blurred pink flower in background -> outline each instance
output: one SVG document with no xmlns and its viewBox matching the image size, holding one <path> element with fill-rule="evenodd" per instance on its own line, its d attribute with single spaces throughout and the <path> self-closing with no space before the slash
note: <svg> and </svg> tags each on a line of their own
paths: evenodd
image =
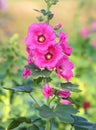
<svg viewBox="0 0 96 130">
<path fill-rule="evenodd" d="M 24 68 L 23 75 L 24 79 L 26 80 L 28 77 L 29 76 L 33 73 L 32 72 L 30 69 L 26 68 Z"/>
<path fill-rule="evenodd" d="M 96 21 L 94 22 L 93 22 L 91 26 L 93 31 L 96 31 Z"/>
<path fill-rule="evenodd" d="M 56 38 L 53 27 L 49 25 L 48 25 L 45 23 L 39 23 L 37 24 L 33 24 L 29 27 L 28 32 L 28 34 L 26 40 L 26 44 L 28 48 L 32 49 L 36 49 L 36 48 L 40 50 L 46 50 L 48 47 L 49 46 L 53 44 L 55 44 L 55 38 Z"/>
<path fill-rule="evenodd" d="M 70 91 L 66 90 L 59 90 L 58 95 L 60 95 L 58 96 L 62 98 L 66 98 L 70 97 L 71 94 Z"/>
<path fill-rule="evenodd" d="M 94 48 L 95 50 L 96 48 L 96 42 L 93 42 L 92 45 Z"/>
<path fill-rule="evenodd" d="M 71 101 L 67 100 L 62 100 L 61 99 L 60 104 L 65 105 L 71 105 L 73 103 Z"/>
<path fill-rule="evenodd" d="M 43 88 L 43 90 L 42 91 L 45 98 L 50 98 L 48 97 L 53 96 L 54 92 L 53 94 L 53 88 L 51 88 L 47 83 Z"/>
<path fill-rule="evenodd" d="M 85 38 L 88 37 L 90 32 L 89 32 L 88 28 L 82 28 L 80 32 L 81 37 Z"/>
<path fill-rule="evenodd" d="M 7 0 L 0 0 L 0 10 L 2 11 L 6 11 L 7 9 Z"/>
<path fill-rule="evenodd" d="M 83 104 L 83 107 L 86 112 L 90 107 L 90 102 L 89 101 L 85 101 Z"/>
</svg>

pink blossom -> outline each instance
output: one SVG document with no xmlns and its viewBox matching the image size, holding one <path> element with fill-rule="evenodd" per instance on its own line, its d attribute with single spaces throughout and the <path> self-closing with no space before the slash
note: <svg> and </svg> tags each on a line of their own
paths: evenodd
<svg viewBox="0 0 96 130">
<path fill-rule="evenodd" d="M 6 11 L 7 7 L 7 1 L 5 0 L 0 0 L 0 10 L 2 11 Z"/>
<path fill-rule="evenodd" d="M 51 88 L 47 83 L 43 88 L 43 90 L 42 91 L 45 98 L 50 98 L 48 97 L 53 96 L 54 92 L 53 94 L 53 88 Z"/>
<path fill-rule="evenodd" d="M 60 95 L 58 96 L 62 98 L 66 98 L 70 97 L 71 94 L 70 91 L 66 90 L 59 90 L 58 95 Z"/>
<path fill-rule="evenodd" d="M 96 22 L 93 22 L 92 25 L 92 30 L 95 31 L 96 31 Z"/>
<path fill-rule="evenodd" d="M 28 58 L 28 64 L 32 64 L 33 62 L 33 57 L 29 55 Z"/>
<path fill-rule="evenodd" d="M 63 105 L 71 105 L 73 103 L 71 101 L 67 100 L 62 100 L 59 102 Z"/>
<path fill-rule="evenodd" d="M 58 29 L 60 29 L 62 26 L 62 24 L 57 24 L 55 28 Z"/>
<path fill-rule="evenodd" d="M 56 67 L 57 71 L 59 77 L 62 77 L 66 79 L 67 81 L 68 82 L 70 78 L 74 77 L 73 76 L 73 74 L 72 70 L 74 67 L 73 63 L 69 61 L 67 57 L 63 56 L 59 61 Z"/>
<path fill-rule="evenodd" d="M 51 45 L 55 43 L 56 42 L 52 42 L 55 41 L 56 36 L 55 35 L 54 30 L 52 26 L 48 25 L 45 23 L 40 23 L 38 24 L 33 24 L 29 27 L 28 34 L 26 39 L 26 43 L 27 47 L 31 48 L 29 49 L 34 49 L 38 48 L 40 50 L 46 50 L 50 44 Z"/>
<path fill-rule="evenodd" d="M 26 68 L 24 68 L 23 75 L 24 79 L 26 80 L 28 77 L 29 76 L 33 73 L 32 72 L 30 69 Z"/>
<path fill-rule="evenodd" d="M 96 42 L 93 42 L 92 45 L 94 48 L 95 50 L 96 48 Z"/>
<path fill-rule="evenodd" d="M 59 37 L 60 39 L 59 44 L 62 48 L 63 52 L 67 55 L 70 56 L 72 52 L 72 48 L 69 47 L 67 40 L 67 35 L 62 32 L 60 32 Z"/>
<path fill-rule="evenodd" d="M 62 49 L 60 48 L 61 47 L 55 44 L 53 47 L 53 45 L 49 46 L 47 50 L 45 51 L 39 51 L 38 48 L 35 52 L 34 50 L 34 64 L 40 68 L 54 69 L 52 68 L 56 67 L 56 65 L 62 56 Z"/>
<path fill-rule="evenodd" d="M 85 38 L 88 37 L 89 33 L 89 30 L 86 28 L 82 28 L 80 32 L 81 37 Z"/>
</svg>

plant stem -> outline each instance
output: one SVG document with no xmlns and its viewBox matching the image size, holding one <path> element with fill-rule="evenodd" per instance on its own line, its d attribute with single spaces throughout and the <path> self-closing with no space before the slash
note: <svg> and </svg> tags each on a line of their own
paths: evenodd
<svg viewBox="0 0 96 130">
<path fill-rule="evenodd" d="M 45 130 L 51 130 L 51 120 L 49 118 L 46 123 L 46 127 Z"/>
<path fill-rule="evenodd" d="M 39 104 L 33 96 L 33 94 L 32 96 L 30 92 L 29 94 L 30 96 L 35 103 L 39 105 L 37 106 L 41 106 Z"/>
<path fill-rule="evenodd" d="M 50 10 L 51 4 L 50 6 L 50 1 L 47 1 L 47 12 L 51 11 Z M 47 15 L 47 18 L 46 23 L 49 24 L 50 18 L 49 20 L 49 15 Z"/>
</svg>

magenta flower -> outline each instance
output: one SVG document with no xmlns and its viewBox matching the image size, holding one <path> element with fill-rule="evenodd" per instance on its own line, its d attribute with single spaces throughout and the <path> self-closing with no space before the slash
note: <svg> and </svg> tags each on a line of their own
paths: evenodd
<svg viewBox="0 0 96 130">
<path fill-rule="evenodd" d="M 61 58 L 62 56 L 62 49 L 60 48 L 61 47 L 55 44 L 53 47 L 53 45 L 49 46 L 47 50 L 45 51 L 39 51 L 38 49 L 34 51 L 34 64 L 40 68 L 54 69 L 52 68 L 56 67 L 56 65 Z"/>
<path fill-rule="evenodd" d="M 29 76 L 33 73 L 32 72 L 30 69 L 26 68 L 24 68 L 23 75 L 24 79 L 26 80 L 28 77 Z"/>
<path fill-rule="evenodd" d="M 58 95 L 60 95 L 58 96 L 62 98 L 66 98 L 70 97 L 71 94 L 70 91 L 66 90 L 59 90 Z"/>
<path fill-rule="evenodd" d="M 67 55 L 70 56 L 72 52 L 72 48 L 69 47 L 67 40 L 67 35 L 62 32 L 60 32 L 59 37 L 60 39 L 59 44 L 62 48 L 63 52 Z"/>
<path fill-rule="evenodd" d="M 55 43 L 56 42 L 52 42 L 55 41 L 56 36 L 55 35 L 54 30 L 52 26 L 48 25 L 45 23 L 40 23 L 38 24 L 33 24 L 29 27 L 28 34 L 26 39 L 26 43 L 27 47 L 32 48 L 30 49 L 34 49 L 38 48 L 40 50 L 46 50 L 50 44 L 51 45 Z"/>
<path fill-rule="evenodd" d="M 51 88 L 47 83 L 43 88 L 43 90 L 42 91 L 45 98 L 50 98 L 48 97 L 53 96 L 54 92 L 53 93 L 53 88 Z"/>
<path fill-rule="evenodd" d="M 70 62 L 67 57 L 63 56 L 58 63 L 56 68 L 57 70 L 58 76 L 61 77 L 65 78 L 67 81 L 68 82 L 70 78 L 74 77 L 73 76 L 73 74 L 72 70 L 74 67 L 73 63 Z"/>
<path fill-rule="evenodd" d="M 67 100 L 62 100 L 61 99 L 60 104 L 65 105 L 71 105 L 73 103 L 71 101 Z"/>
<path fill-rule="evenodd" d="M 81 37 L 85 38 L 88 37 L 89 33 L 89 30 L 86 28 L 82 28 L 80 32 Z"/>
</svg>

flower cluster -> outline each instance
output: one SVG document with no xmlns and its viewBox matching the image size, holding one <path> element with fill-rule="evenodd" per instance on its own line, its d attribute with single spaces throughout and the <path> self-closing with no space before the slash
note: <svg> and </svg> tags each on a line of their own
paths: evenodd
<svg viewBox="0 0 96 130">
<path fill-rule="evenodd" d="M 67 35 L 62 32 L 60 32 L 58 36 L 56 35 L 53 27 L 45 23 L 39 23 L 37 24 L 33 24 L 29 27 L 28 32 L 28 34 L 26 38 L 26 44 L 27 48 L 26 50 L 28 54 L 28 64 L 33 64 L 39 68 L 41 68 L 39 69 L 45 68 L 51 71 L 52 70 L 56 70 L 57 73 L 59 77 L 62 77 L 68 81 L 69 81 L 70 78 L 73 77 L 73 73 L 72 70 L 74 66 L 73 63 L 70 62 L 68 56 L 70 56 L 72 53 L 72 48 L 70 48 L 68 43 L 67 40 Z M 58 43 L 56 42 L 57 40 L 57 38 L 59 38 Z M 61 28 L 61 25 L 60 26 Z M 27 76 L 28 78 L 28 75 Z"/>
<path fill-rule="evenodd" d="M 43 87 L 42 92 L 45 98 L 48 98 L 54 95 L 57 96 L 61 97 L 60 98 L 60 104 L 64 105 L 68 105 L 72 104 L 71 101 L 67 100 L 67 98 L 69 98 L 71 94 L 70 91 L 66 90 L 59 90 L 57 94 L 55 94 L 55 90 L 50 86 L 47 84 Z"/>
</svg>

